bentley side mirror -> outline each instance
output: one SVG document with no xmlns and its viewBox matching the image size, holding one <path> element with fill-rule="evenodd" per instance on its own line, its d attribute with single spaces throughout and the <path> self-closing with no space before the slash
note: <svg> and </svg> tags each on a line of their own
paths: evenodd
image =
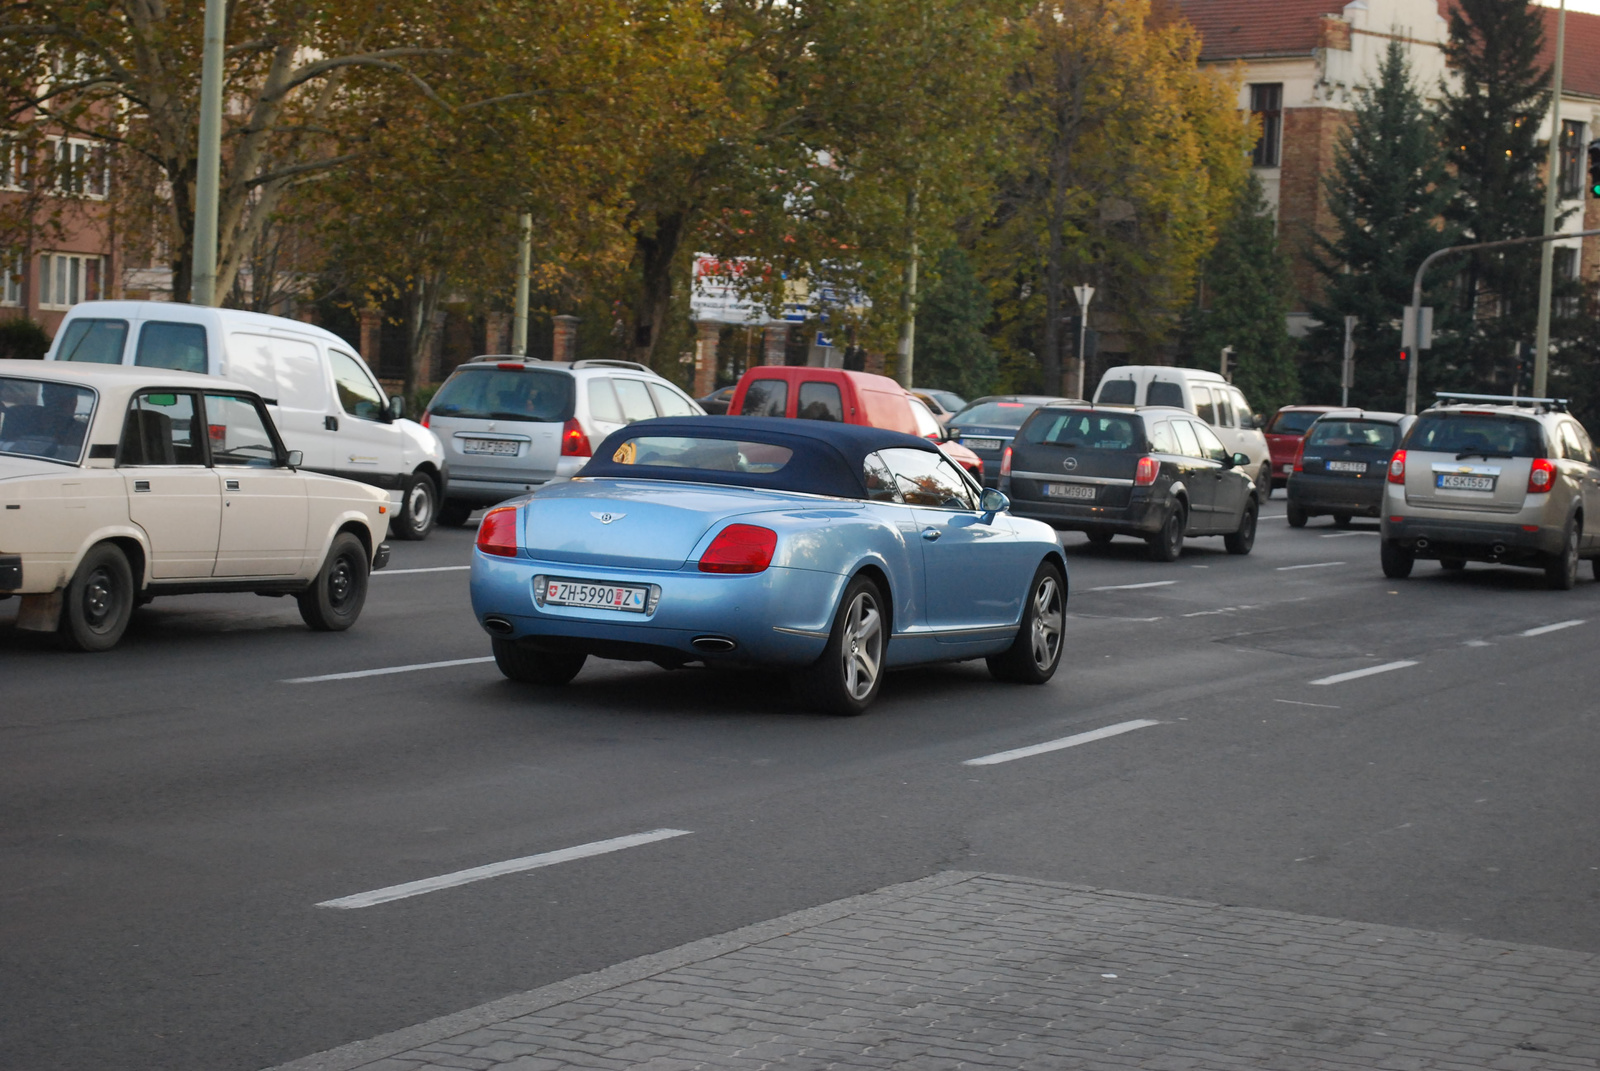
<svg viewBox="0 0 1600 1071">
<path fill-rule="evenodd" d="M 286 455 L 285 462 L 290 469 L 295 470 L 302 466 L 303 460 L 303 451 L 297 449 L 288 451 Z"/>
<path fill-rule="evenodd" d="M 983 514 L 982 523 L 991 523 L 996 515 L 1009 509 L 1010 502 L 1007 496 L 996 488 L 984 489 L 980 499 L 980 509 Z"/>
</svg>

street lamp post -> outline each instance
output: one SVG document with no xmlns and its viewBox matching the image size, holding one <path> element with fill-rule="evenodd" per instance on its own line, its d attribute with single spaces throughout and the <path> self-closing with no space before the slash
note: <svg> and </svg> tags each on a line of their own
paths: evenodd
<svg viewBox="0 0 1600 1071">
<path fill-rule="evenodd" d="M 518 356 L 526 356 L 528 349 L 529 297 L 531 262 L 532 217 L 530 213 L 522 213 L 519 218 L 519 235 L 518 264 L 514 303 L 512 353 Z"/>
<path fill-rule="evenodd" d="M 205 10 L 196 177 L 195 208 L 191 262 L 191 301 L 196 305 L 216 306 L 220 297 L 217 293 L 218 213 L 223 68 L 223 46 L 226 22 L 226 0 L 207 0 Z"/>
<path fill-rule="evenodd" d="M 1559 158 L 1561 131 L 1561 102 L 1566 15 L 1565 0 L 1561 0 L 1556 50 L 1552 73 L 1551 133 L 1548 144 L 1544 222 L 1544 235 L 1555 235 Z M 1546 397 L 1553 275 L 1553 245 L 1547 242 L 1541 247 L 1540 285 L 1534 358 L 1533 397 Z"/>
<path fill-rule="evenodd" d="M 1086 347 L 1088 326 L 1089 306 L 1095 293 L 1095 287 L 1086 284 L 1074 287 L 1074 293 L 1080 308 L 1079 338 L 1077 352 L 1076 398 L 1084 398 L 1086 369 Z"/>
<path fill-rule="evenodd" d="M 1341 372 L 1341 406 L 1349 407 L 1349 391 L 1353 385 L 1354 332 L 1359 317 L 1347 315 L 1344 319 L 1344 333 L 1343 356 Z"/>
</svg>

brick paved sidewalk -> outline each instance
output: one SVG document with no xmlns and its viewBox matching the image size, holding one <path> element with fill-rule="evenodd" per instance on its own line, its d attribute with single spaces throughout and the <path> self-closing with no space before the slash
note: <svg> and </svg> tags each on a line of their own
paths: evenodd
<svg viewBox="0 0 1600 1071">
<path fill-rule="evenodd" d="M 1600 1067 L 1600 956 L 1307 916 L 1108 891 L 997 875 L 946 873 L 776 919 L 284 1065 L 275 1071 L 430 1071 L 461 1068 L 533 1071 L 564 1069 L 825 1068 L 1211 1069 L 1227 1068 L 1509 1071 Z"/>
</svg>

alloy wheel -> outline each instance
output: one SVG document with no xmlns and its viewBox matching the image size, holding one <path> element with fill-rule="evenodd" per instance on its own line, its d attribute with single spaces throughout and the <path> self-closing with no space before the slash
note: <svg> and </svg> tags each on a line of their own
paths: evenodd
<svg viewBox="0 0 1600 1071">
<path fill-rule="evenodd" d="M 1033 600 L 1033 617 L 1031 645 L 1033 659 L 1038 669 L 1045 670 L 1052 666 L 1059 655 L 1064 626 L 1064 609 L 1060 586 L 1053 576 L 1045 576 L 1035 589 Z"/>
<path fill-rule="evenodd" d="M 869 592 L 859 592 L 851 603 L 845 617 L 841 649 L 842 665 L 845 689 L 852 698 L 858 701 L 865 698 L 871 693 L 881 671 L 883 646 L 882 618 L 875 599 Z"/>
</svg>

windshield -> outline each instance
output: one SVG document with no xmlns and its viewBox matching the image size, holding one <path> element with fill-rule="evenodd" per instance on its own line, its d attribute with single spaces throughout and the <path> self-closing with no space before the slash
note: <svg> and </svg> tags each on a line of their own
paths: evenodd
<svg viewBox="0 0 1600 1071">
<path fill-rule="evenodd" d="M 491 367 L 459 369 L 439 390 L 429 406 L 429 413 L 435 417 L 546 422 L 562 422 L 573 415 L 573 378 L 565 372 L 532 369 L 516 370 Z"/>
<path fill-rule="evenodd" d="M 79 461 L 96 398 L 94 390 L 76 385 L 0 376 L 0 453 L 75 463 Z"/>
<path fill-rule="evenodd" d="M 1395 446 L 1397 426 L 1388 423 L 1356 420 L 1325 420 L 1315 423 L 1306 439 L 1306 447 L 1371 447 L 1389 450 Z"/>
<path fill-rule="evenodd" d="M 1133 450 L 1142 439 L 1136 418 L 1124 415 L 1114 415 L 1084 411 L 1066 411 L 1040 410 L 1024 429 L 1023 436 L 1029 442 L 1085 449 L 1124 451 Z"/>
<path fill-rule="evenodd" d="M 1273 418 L 1266 430 L 1267 433 L 1285 435 L 1304 435 L 1321 413 L 1315 411 L 1291 410 L 1289 411 L 1279 411 Z"/>
<path fill-rule="evenodd" d="M 794 453 L 787 447 L 757 442 L 704 437 L 670 436 L 639 436 L 624 440 L 613 453 L 612 461 L 618 464 L 646 467 L 683 468 L 723 472 L 768 474 L 782 470 Z"/>
<path fill-rule="evenodd" d="M 1038 406 L 1033 403 L 1010 401 L 979 401 L 952 417 L 950 422 L 955 425 L 981 425 L 1019 428 Z"/>
<path fill-rule="evenodd" d="M 1409 449 L 1450 454 L 1462 458 L 1470 456 L 1545 457 L 1543 438 L 1539 425 L 1531 420 L 1492 413 L 1438 412 L 1422 414 L 1405 442 Z"/>
</svg>

